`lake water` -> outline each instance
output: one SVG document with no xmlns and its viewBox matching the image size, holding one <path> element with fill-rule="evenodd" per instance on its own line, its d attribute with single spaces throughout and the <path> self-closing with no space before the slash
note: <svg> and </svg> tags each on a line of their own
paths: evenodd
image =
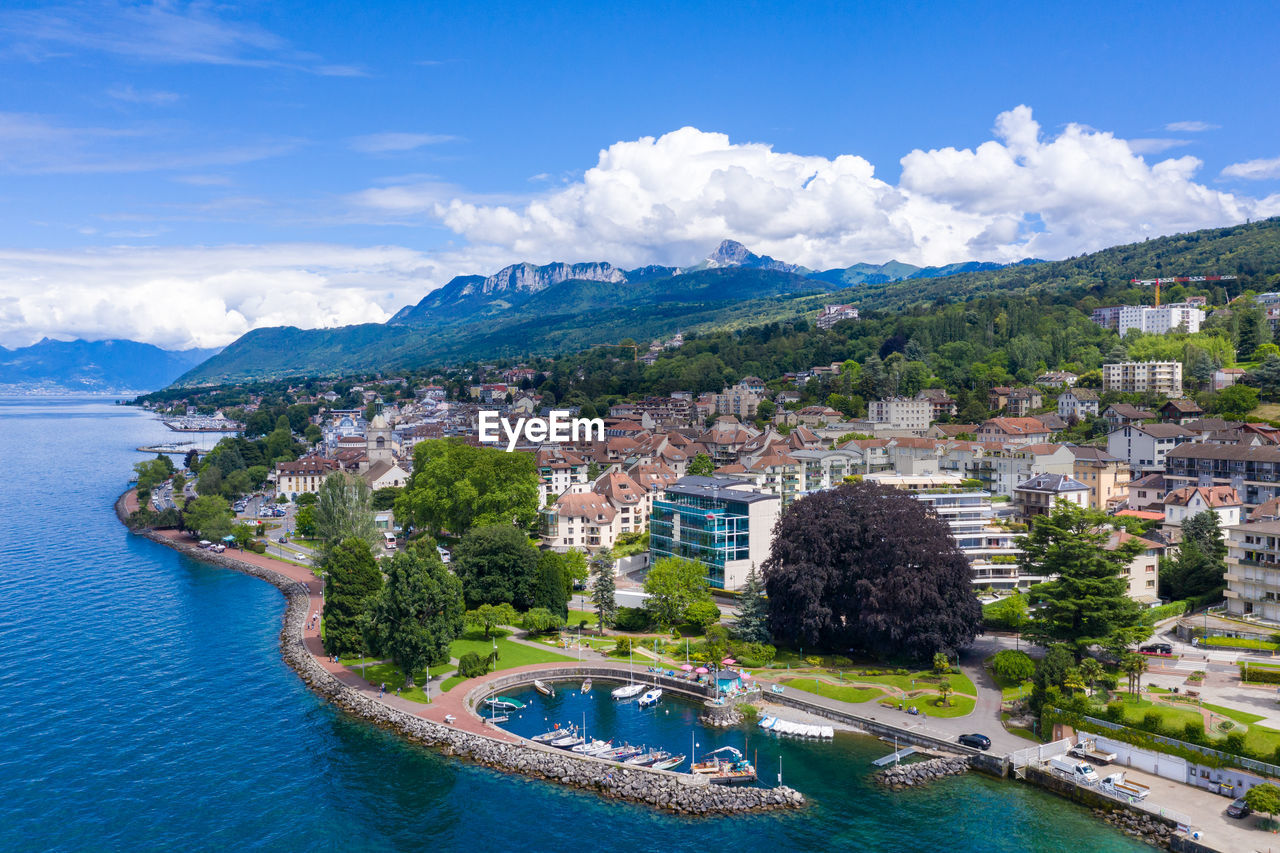
<svg viewBox="0 0 1280 853">
<path fill-rule="evenodd" d="M 784 850 L 1058 851 L 1067 837 L 1073 849 L 1108 852 L 1146 849 L 1066 802 L 1026 786 L 973 775 L 944 780 L 924 790 L 890 795 L 869 784 L 870 760 L 889 751 L 874 739 L 842 735 L 833 743 L 793 743 L 750 735 L 764 776 L 774 774 L 781 755 L 785 782 L 809 795 L 813 805 L 801 813 L 733 819 L 687 820 L 447 759 L 339 714 L 308 691 L 280 659 L 276 642 L 284 597 L 267 583 L 197 562 L 122 530 L 111 509 L 142 446 L 176 436 L 145 413 L 95 401 L 0 398 L 0 718 L 0 850 L 125 850 L 216 849 L 473 851 L 500 846 L 526 851 L 579 848 L 631 851 L 707 850 L 736 845 Z M 521 734 L 542 731 L 548 721 L 589 713 L 589 726 L 628 728 L 629 736 L 687 753 L 694 708 L 672 698 L 644 716 L 611 706 L 603 686 L 590 697 L 564 697 L 556 708 L 533 701 L 526 715 L 507 724 Z M 743 746 L 744 730 L 699 734 L 703 749 L 721 742 Z"/>
</svg>

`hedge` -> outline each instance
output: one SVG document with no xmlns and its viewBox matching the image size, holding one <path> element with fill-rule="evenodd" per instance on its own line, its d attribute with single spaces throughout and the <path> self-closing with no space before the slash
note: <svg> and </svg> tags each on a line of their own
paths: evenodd
<svg viewBox="0 0 1280 853">
<path fill-rule="evenodd" d="M 1280 647 L 1277 643 L 1269 641 L 1235 637 L 1218 636 L 1202 637 L 1199 644 L 1213 647 L 1251 649 L 1258 650 L 1273 651 Z"/>
<path fill-rule="evenodd" d="M 1252 664 L 1238 664 L 1241 674 L 1241 680 L 1246 682 L 1268 684 L 1280 684 L 1280 670 L 1260 667 Z"/>
<path fill-rule="evenodd" d="M 1143 624 L 1154 625 L 1155 623 L 1174 616 L 1179 616 L 1185 613 L 1190 603 L 1189 599 L 1172 602 L 1143 611 L 1141 618 Z"/>
</svg>

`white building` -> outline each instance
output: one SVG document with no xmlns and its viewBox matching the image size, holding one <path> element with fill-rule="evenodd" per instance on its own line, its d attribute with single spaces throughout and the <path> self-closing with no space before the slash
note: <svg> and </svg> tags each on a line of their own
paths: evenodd
<svg viewBox="0 0 1280 853">
<path fill-rule="evenodd" d="M 824 306 L 818 315 L 816 322 L 817 327 L 824 330 L 832 328 L 835 324 L 844 320 L 857 320 L 859 316 L 858 308 L 848 305 L 836 304 Z"/>
<path fill-rule="evenodd" d="M 868 405 L 868 420 L 874 423 L 883 424 L 895 429 L 909 430 L 922 435 L 927 431 L 932 421 L 933 406 L 930 400 L 901 397 L 892 397 L 887 399 L 870 401 Z"/>
<path fill-rule="evenodd" d="M 1150 424 L 1128 424 L 1108 434 L 1108 453 L 1127 462 L 1136 477 L 1146 473 L 1164 471 L 1166 454 L 1181 444 L 1195 439 L 1196 434 L 1182 426 L 1174 424 L 1154 423 Z"/>
<path fill-rule="evenodd" d="M 1180 528 L 1185 520 L 1208 510 L 1215 512 L 1219 518 L 1219 524 L 1223 529 L 1239 524 L 1242 518 L 1243 505 L 1236 490 L 1230 486 L 1187 486 L 1170 491 L 1164 499 L 1164 526 Z"/>
<path fill-rule="evenodd" d="M 1230 527 L 1225 530 L 1228 550 L 1225 595 L 1228 614 L 1234 616 L 1250 616 L 1275 624 L 1280 624 L 1280 521 L 1264 521 Z"/>
<path fill-rule="evenodd" d="M 1099 395 L 1094 391 L 1087 389 L 1079 389 L 1073 388 L 1059 395 L 1057 399 L 1057 414 L 1064 419 L 1069 420 L 1074 417 L 1078 421 L 1098 416 L 1100 402 Z"/>
<path fill-rule="evenodd" d="M 1198 332 L 1204 319 L 1204 311 L 1182 302 L 1159 306 L 1122 306 L 1119 313 L 1117 329 L 1122 338 L 1130 330 L 1151 334 L 1166 334 L 1173 331 Z"/>
</svg>

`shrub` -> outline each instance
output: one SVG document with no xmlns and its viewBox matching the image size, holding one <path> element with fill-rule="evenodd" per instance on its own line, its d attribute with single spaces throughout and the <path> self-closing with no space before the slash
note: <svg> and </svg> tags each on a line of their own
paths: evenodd
<svg viewBox="0 0 1280 853">
<path fill-rule="evenodd" d="M 1257 683 L 1280 684 L 1280 670 L 1261 667 L 1250 664 L 1251 665 L 1240 664 L 1241 679 L 1248 682 Z"/>
<path fill-rule="evenodd" d="M 705 631 L 711 626 L 719 622 L 721 615 L 720 611 L 713 601 L 708 600 L 694 601 L 685 609 L 684 618 L 687 622 Z"/>
<path fill-rule="evenodd" d="M 749 725 L 755 722 L 759 712 L 755 706 L 748 703 L 742 703 L 736 706 L 738 711 L 742 714 L 745 723 Z"/>
<path fill-rule="evenodd" d="M 1183 739 L 1189 742 L 1199 744 L 1203 744 L 1207 742 L 1207 738 L 1204 724 L 1202 720 L 1190 721 L 1185 723 L 1183 733 Z"/>
<path fill-rule="evenodd" d="M 564 625 L 564 620 L 557 615 L 544 608 L 539 607 L 530 609 L 524 616 L 522 622 L 523 627 L 528 631 L 535 634 L 553 632 Z"/>
<path fill-rule="evenodd" d="M 258 554 L 265 554 L 267 547 L 266 543 L 261 541 L 255 541 L 249 544 L 249 549 Z"/>
<path fill-rule="evenodd" d="M 1108 721 L 1119 723 L 1123 722 L 1125 718 L 1125 713 L 1123 703 L 1119 701 L 1114 701 L 1107 704 L 1105 710 L 1105 716 Z"/>
<path fill-rule="evenodd" d="M 1161 726 L 1161 715 L 1157 712 L 1153 710 L 1145 712 L 1139 727 L 1149 732 L 1158 733 Z"/>
<path fill-rule="evenodd" d="M 1034 676 L 1035 666 L 1034 661 L 1024 652 L 1006 649 L 997 653 L 992 659 L 991 668 L 996 677 L 1008 683 L 1018 684 Z"/>
<path fill-rule="evenodd" d="M 467 652 L 460 657 L 457 670 L 460 677 L 465 678 L 473 678 L 485 674 L 488 668 L 486 662 L 475 652 Z"/>
<path fill-rule="evenodd" d="M 618 655 L 629 655 L 632 650 L 633 643 L 631 637 L 618 637 L 615 643 L 614 650 Z"/>
<path fill-rule="evenodd" d="M 1228 733 L 1225 738 L 1224 751 L 1239 755 L 1245 755 L 1245 735 L 1239 731 Z"/>
<path fill-rule="evenodd" d="M 617 613 L 614 626 L 621 631 L 638 632 L 646 630 L 650 624 L 650 615 L 644 608 L 619 607 Z"/>
</svg>

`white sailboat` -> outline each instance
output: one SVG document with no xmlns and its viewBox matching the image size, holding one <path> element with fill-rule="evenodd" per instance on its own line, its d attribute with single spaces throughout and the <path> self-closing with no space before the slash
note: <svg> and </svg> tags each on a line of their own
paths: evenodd
<svg viewBox="0 0 1280 853">
<path fill-rule="evenodd" d="M 623 700 L 632 698 L 644 691 L 646 686 L 642 683 L 638 683 L 634 682 L 634 672 L 633 655 L 629 651 L 629 683 L 611 691 L 612 698 L 616 700 Z"/>
</svg>

